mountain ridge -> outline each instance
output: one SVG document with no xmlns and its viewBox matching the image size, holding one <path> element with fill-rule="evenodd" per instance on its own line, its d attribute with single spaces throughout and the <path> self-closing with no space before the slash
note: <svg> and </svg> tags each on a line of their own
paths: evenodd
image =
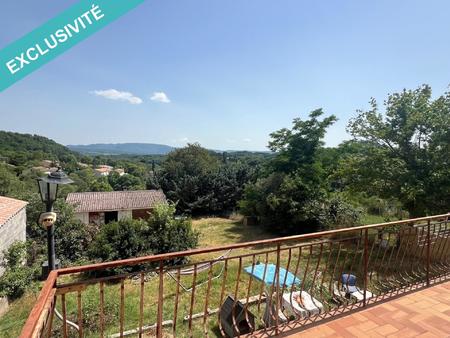
<svg viewBox="0 0 450 338">
<path fill-rule="evenodd" d="M 87 155 L 165 155 L 180 147 L 175 147 L 163 144 L 151 143 L 131 143 L 126 142 L 124 143 L 98 143 L 82 145 L 67 145 L 66 147 L 73 151 Z M 210 151 L 218 153 L 247 153 L 266 154 L 270 154 L 270 151 L 235 150 L 230 149 L 226 150 L 209 149 Z"/>
<path fill-rule="evenodd" d="M 175 147 L 170 146 L 162 144 L 150 143 L 93 143 L 95 144 L 79 145 L 67 145 L 67 147 L 73 151 L 76 151 L 83 154 L 115 155 L 165 155 L 175 149 Z"/>
</svg>

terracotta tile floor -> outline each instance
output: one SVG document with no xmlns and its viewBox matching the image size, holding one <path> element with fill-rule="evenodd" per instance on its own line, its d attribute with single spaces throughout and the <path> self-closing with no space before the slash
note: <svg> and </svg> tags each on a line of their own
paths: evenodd
<svg viewBox="0 0 450 338">
<path fill-rule="evenodd" d="M 450 281 L 423 290 L 408 294 L 392 300 L 326 323 L 319 325 L 289 336 L 290 338 L 305 337 L 317 338 L 322 337 L 437 337 L 450 337 Z"/>
</svg>

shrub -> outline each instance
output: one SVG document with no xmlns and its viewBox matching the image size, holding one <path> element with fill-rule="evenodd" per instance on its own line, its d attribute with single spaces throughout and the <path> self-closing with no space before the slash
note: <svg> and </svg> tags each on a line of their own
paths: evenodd
<svg viewBox="0 0 450 338">
<path fill-rule="evenodd" d="M 350 227 L 359 224 L 360 221 L 363 214 L 363 210 L 354 206 L 342 197 L 337 195 L 330 197 L 326 203 L 325 208 L 325 221 L 324 223 L 330 227 Z"/>
<path fill-rule="evenodd" d="M 4 273 L 0 278 L 0 295 L 9 297 L 11 299 L 15 299 L 21 297 L 29 286 L 30 287 L 40 271 L 37 266 L 28 266 L 24 264 L 26 262 L 27 254 L 27 244 L 23 242 L 15 242 L 10 247 L 10 248 L 3 253 L 3 260 L 1 264 L 5 269 Z"/>
<path fill-rule="evenodd" d="M 198 233 L 193 231 L 191 221 L 189 218 L 177 217 L 175 216 L 176 208 L 174 204 L 160 204 L 154 209 L 147 222 L 147 239 L 150 246 L 149 248 L 154 254 L 182 251 L 196 247 L 198 244 Z"/>
<path fill-rule="evenodd" d="M 118 260 L 137 256 L 149 253 L 146 249 L 145 238 L 144 234 L 146 233 L 145 229 L 147 225 L 145 221 L 141 220 L 124 219 L 119 221 L 106 224 L 102 226 L 99 232 L 89 247 L 88 254 L 93 259 L 99 259 L 102 261 L 107 261 Z"/>
<path fill-rule="evenodd" d="M 11 299 L 15 299 L 21 297 L 34 280 L 36 275 L 36 270 L 26 266 L 22 266 L 12 269 L 7 269 L 3 275 L 0 279 L 0 293 L 2 296 L 6 296 Z"/>
<path fill-rule="evenodd" d="M 294 174 L 272 173 L 268 177 L 259 179 L 255 184 L 246 186 L 243 199 L 240 204 L 242 213 L 248 216 L 258 216 L 262 224 L 279 233 L 284 234 L 302 233 L 315 231 L 319 226 L 323 225 L 323 212 L 324 192 L 309 180 L 299 175 Z"/>
<path fill-rule="evenodd" d="M 190 219 L 180 218 L 175 217 L 176 207 L 172 204 L 160 204 L 154 208 L 150 217 L 148 220 L 140 220 L 126 219 L 104 225 L 91 244 L 89 248 L 89 257 L 96 260 L 106 261 L 117 260 L 146 255 L 164 253 L 187 250 L 196 247 L 198 243 L 198 234 L 193 231 Z M 138 268 L 136 267 L 132 267 L 125 269 L 128 271 Z"/>
<path fill-rule="evenodd" d="M 3 252 L 3 259 L 1 264 L 5 269 L 12 268 L 23 265 L 26 261 L 27 257 L 27 246 L 26 242 L 16 241 L 9 248 Z"/>
</svg>

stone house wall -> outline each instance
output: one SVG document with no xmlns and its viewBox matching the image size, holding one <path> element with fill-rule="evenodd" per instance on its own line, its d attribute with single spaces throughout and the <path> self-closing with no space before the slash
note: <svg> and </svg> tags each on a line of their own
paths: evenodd
<svg viewBox="0 0 450 338">
<path fill-rule="evenodd" d="M 4 258 L 3 257 L 3 251 L 7 250 L 15 241 L 26 241 L 26 208 L 24 207 L 0 227 L 0 259 Z M 4 267 L 0 267 L 0 275 L 2 275 L 4 271 Z"/>
</svg>

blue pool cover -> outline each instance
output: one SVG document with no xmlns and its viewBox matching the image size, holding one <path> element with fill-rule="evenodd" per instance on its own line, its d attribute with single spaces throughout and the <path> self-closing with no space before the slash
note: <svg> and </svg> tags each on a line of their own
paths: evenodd
<svg viewBox="0 0 450 338">
<path fill-rule="evenodd" d="M 252 266 L 248 266 L 243 270 L 252 276 L 256 279 L 269 285 L 275 284 L 276 265 L 272 264 L 255 264 L 252 272 Z M 285 269 L 280 267 L 279 272 L 279 284 L 282 288 L 286 277 L 285 287 L 286 286 L 288 287 L 300 283 L 300 279 L 290 272 Z"/>
</svg>

